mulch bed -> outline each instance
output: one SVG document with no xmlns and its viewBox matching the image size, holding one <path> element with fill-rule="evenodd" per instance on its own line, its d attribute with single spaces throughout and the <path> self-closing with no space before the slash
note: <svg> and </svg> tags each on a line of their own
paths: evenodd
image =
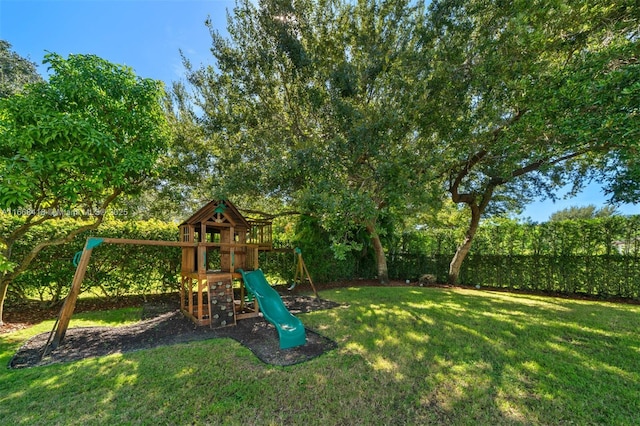
<svg viewBox="0 0 640 426">
<path fill-rule="evenodd" d="M 22 368 L 73 361 L 91 357 L 97 357 L 117 353 L 124 353 L 161 346 L 217 338 L 233 338 L 249 349 L 261 360 L 267 364 L 284 366 L 300 363 L 314 358 L 337 347 L 335 342 L 307 328 L 307 340 L 305 345 L 284 350 L 279 349 L 279 338 L 276 328 L 261 317 L 242 320 L 235 326 L 213 329 L 206 326 L 199 327 L 181 313 L 177 302 L 152 301 L 143 305 L 142 321 L 129 326 L 115 327 L 84 327 L 68 329 L 64 339 L 59 347 L 42 359 L 42 352 L 50 333 L 42 333 L 30 339 L 19 349 L 10 362 L 9 368 Z M 340 306 L 334 302 L 301 295 L 284 295 L 283 302 L 294 315 L 322 309 L 329 309 Z"/>
</svg>

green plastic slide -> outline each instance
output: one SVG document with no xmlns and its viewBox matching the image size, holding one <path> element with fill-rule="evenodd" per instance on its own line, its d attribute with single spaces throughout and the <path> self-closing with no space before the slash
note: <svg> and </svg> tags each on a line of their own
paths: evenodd
<svg viewBox="0 0 640 426">
<path fill-rule="evenodd" d="M 290 313 L 287 309 L 278 293 L 269 285 L 261 269 L 253 271 L 244 271 L 240 269 L 239 271 L 242 275 L 245 286 L 248 290 L 257 300 L 264 317 L 275 326 L 278 332 L 280 341 L 280 349 L 287 349 L 306 344 L 306 332 L 304 326 L 301 321 Z"/>
</svg>

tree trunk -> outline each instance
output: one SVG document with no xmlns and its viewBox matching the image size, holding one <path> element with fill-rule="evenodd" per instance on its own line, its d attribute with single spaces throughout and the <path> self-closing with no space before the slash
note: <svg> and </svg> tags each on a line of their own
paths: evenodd
<svg viewBox="0 0 640 426">
<path fill-rule="evenodd" d="M 3 318 L 3 314 L 4 304 L 6 297 L 8 288 L 10 283 L 9 279 L 2 277 L 4 278 L 0 280 L 0 326 L 4 325 Z"/>
<path fill-rule="evenodd" d="M 370 235 L 373 245 L 375 254 L 377 269 L 378 279 L 381 284 L 388 284 L 389 282 L 388 269 L 387 265 L 386 256 L 378 233 L 376 231 L 374 222 L 369 222 L 366 224 L 366 228 Z"/>
<path fill-rule="evenodd" d="M 478 229 L 481 213 L 481 209 L 475 204 L 469 204 L 472 213 L 469 225 L 462 243 L 457 249 L 455 254 L 450 264 L 448 280 L 449 284 L 456 284 L 459 277 L 461 266 L 471 247 L 473 239 Z"/>
</svg>

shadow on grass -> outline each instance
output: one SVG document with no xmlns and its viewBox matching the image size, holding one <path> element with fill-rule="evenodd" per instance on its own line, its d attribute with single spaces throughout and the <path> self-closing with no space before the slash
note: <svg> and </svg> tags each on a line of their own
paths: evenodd
<svg viewBox="0 0 640 426">
<path fill-rule="evenodd" d="M 387 378 L 408 389 L 412 406 L 419 412 L 438 411 L 441 420 L 499 423 L 561 423 L 566 422 L 620 424 L 633 423 L 640 406 L 640 337 L 635 331 L 640 307 L 478 291 L 441 289 L 355 288 L 335 291 L 335 300 L 352 305 L 349 310 L 326 313 L 341 316 L 329 335 L 348 351 L 362 355 L 376 371 L 384 372 Z"/>
<path fill-rule="evenodd" d="M 284 368 L 264 365 L 252 353 L 231 339 L 215 339 L 26 370 L 6 370 L 0 377 L 0 417 L 12 424 L 56 423 L 79 424 L 155 423 L 172 424 L 270 424 L 565 424 L 633 424 L 640 409 L 640 337 L 636 331 L 639 307 L 462 290 L 376 287 L 324 291 L 322 296 L 349 306 L 304 314 L 303 323 L 338 342 L 338 350 L 303 364 Z"/>
<path fill-rule="evenodd" d="M 9 381 L 2 381 L 3 392 L 0 396 L 0 416 L 6 424 L 284 424 L 392 424 L 405 417 L 401 410 L 401 401 L 394 396 L 394 389 L 382 385 L 376 372 L 358 356 L 346 354 L 338 357 L 334 352 L 306 363 L 284 368 L 266 365 L 257 360 L 250 351 L 231 339 L 213 339 L 131 353 L 88 359 L 73 363 L 50 365 L 32 369 L 10 370 Z"/>
</svg>

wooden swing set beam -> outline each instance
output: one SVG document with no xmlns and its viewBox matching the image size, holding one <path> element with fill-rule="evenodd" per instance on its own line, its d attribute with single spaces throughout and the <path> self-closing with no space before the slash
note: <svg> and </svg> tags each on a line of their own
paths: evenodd
<svg viewBox="0 0 640 426">
<path fill-rule="evenodd" d="M 227 247 L 231 248 L 238 247 L 257 247 L 257 244 L 222 243 L 188 242 L 111 238 L 101 238 L 89 237 L 86 242 L 79 258 L 69 294 L 66 298 L 60 312 L 42 352 L 42 359 L 50 352 L 56 349 L 64 339 L 72 315 L 75 309 L 76 304 L 91 256 L 93 248 L 103 243 L 112 244 L 124 244 L 154 246 L 181 247 Z M 317 299 L 318 295 L 301 255 L 298 251 L 298 263 L 295 280 L 299 277 L 301 282 L 305 274 L 312 287 L 314 293 Z"/>
<path fill-rule="evenodd" d="M 77 299 L 80 293 L 81 287 L 91 256 L 93 248 L 103 243 L 114 244 L 123 244 L 157 246 L 180 247 L 195 247 L 199 246 L 212 247 L 250 246 L 246 244 L 222 243 L 204 243 L 184 242 L 153 240 L 126 239 L 114 238 L 100 238 L 88 237 L 79 260 L 74 276 L 71 288 L 69 293 L 65 300 L 57 319 L 42 352 L 42 359 L 51 351 L 55 350 L 64 339 L 71 317 L 75 309 Z"/>
</svg>

